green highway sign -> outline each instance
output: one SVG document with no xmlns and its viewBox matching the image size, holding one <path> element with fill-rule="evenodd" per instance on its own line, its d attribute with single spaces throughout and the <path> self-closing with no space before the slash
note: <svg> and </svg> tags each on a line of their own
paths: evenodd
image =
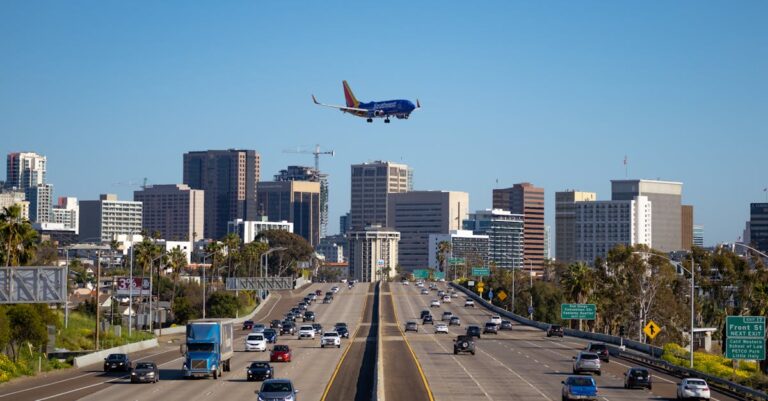
<svg viewBox="0 0 768 401">
<path fill-rule="evenodd" d="M 448 261 L 449 264 L 461 264 L 465 263 L 465 259 L 463 258 L 449 258 Z"/>
<path fill-rule="evenodd" d="M 574 320 L 596 320 L 596 305 L 592 304 L 561 304 L 561 318 L 565 320 L 571 319 Z"/>
<path fill-rule="evenodd" d="M 481 277 L 486 276 L 490 276 L 490 269 L 487 267 L 473 267 L 472 270 L 472 275 Z"/>
<path fill-rule="evenodd" d="M 765 338 L 734 338 L 728 337 L 726 340 L 727 344 L 726 349 L 726 358 L 744 360 L 765 360 Z"/>
<path fill-rule="evenodd" d="M 413 272 L 414 278 L 419 279 L 428 279 L 429 275 L 429 271 L 426 269 L 414 269 Z"/>
<path fill-rule="evenodd" d="M 437 271 L 434 274 L 434 278 L 438 280 L 441 279 L 445 279 L 445 272 L 441 272 Z"/>
<path fill-rule="evenodd" d="M 728 339 L 733 338 L 765 338 L 765 317 L 759 316 L 727 316 L 726 321 L 726 336 Z"/>
</svg>

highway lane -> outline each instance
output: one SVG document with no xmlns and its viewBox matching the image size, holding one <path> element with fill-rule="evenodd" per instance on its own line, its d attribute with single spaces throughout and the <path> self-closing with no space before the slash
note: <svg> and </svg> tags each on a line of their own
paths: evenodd
<svg viewBox="0 0 768 401">
<path fill-rule="evenodd" d="M 443 310 L 448 310 L 462 318 L 461 328 L 450 327 L 451 335 L 435 335 L 432 327 L 427 325 L 425 331 L 418 318 L 420 311 L 428 308 L 429 300 L 436 298 L 435 292 L 421 296 L 415 286 L 392 284 L 392 291 L 400 313 L 401 325 L 406 320 L 419 320 L 420 332 L 407 335 L 425 371 L 436 400 L 555 400 L 560 398 L 561 381 L 571 373 L 571 358 L 588 342 L 568 337 L 561 339 L 547 339 L 542 331 L 525 326 L 515 325 L 514 330 L 501 332 L 498 336 L 488 335 L 477 341 L 477 352 L 475 356 L 467 354 L 453 355 L 452 350 L 454 336 L 463 333 L 469 323 L 482 326 L 491 313 L 483 308 L 463 308 L 464 296 L 460 295 L 450 304 L 444 304 L 438 309 L 432 308 L 433 315 L 439 320 Z M 654 391 L 640 390 L 624 390 L 623 385 L 623 373 L 632 363 L 612 357 L 610 364 L 603 363 L 603 376 L 595 376 L 602 401 L 616 401 L 674 399 L 675 385 L 679 379 L 654 371 Z M 713 393 L 713 400 L 730 401 L 734 398 Z"/>
<path fill-rule="evenodd" d="M 154 385 L 127 385 L 127 377 L 120 374 L 104 374 L 99 364 L 79 369 L 71 369 L 53 374 L 15 381 L 0 387 L 0 400 L 73 400 L 95 395 L 100 399 L 108 398 L 121 399 L 155 399 L 161 394 L 163 398 L 177 399 L 176 394 L 184 394 L 183 398 L 203 398 L 215 396 L 227 382 L 226 391 L 230 392 L 247 393 L 247 397 L 253 397 L 253 391 L 258 387 L 257 383 L 238 383 L 245 378 L 245 365 L 252 360 L 267 359 L 269 354 L 237 352 L 234 357 L 232 372 L 227 372 L 221 380 L 180 380 L 181 357 L 179 353 L 179 342 L 170 344 L 162 343 L 160 347 L 132 355 L 133 360 L 152 360 L 161 365 L 161 382 Z M 317 388 L 317 400 L 328 379 L 320 376 L 329 375 L 335 363 L 333 354 L 341 355 L 338 349 L 324 349 L 327 353 L 319 357 L 305 358 L 301 356 L 316 353 L 311 347 L 320 344 L 318 339 L 312 344 L 307 340 L 300 342 L 291 338 L 284 342 L 297 348 L 294 362 L 276 367 L 278 376 L 287 375 L 310 362 L 300 362 L 311 358 L 315 362 L 328 363 L 323 367 L 313 365 L 312 374 L 303 374 L 296 387 L 306 386 L 306 392 L 302 392 L 304 399 L 312 399 L 313 388 Z M 349 292 L 344 286 L 334 303 L 328 305 L 314 304 L 310 309 L 317 311 L 319 322 L 330 328 L 336 320 L 346 320 L 354 328 L 361 317 L 363 290 Z M 317 289 L 328 290 L 332 284 L 313 285 L 289 292 L 275 292 L 256 316 L 256 321 L 267 322 L 274 318 L 279 318 L 309 292 Z M 236 335 L 236 349 L 241 350 L 245 333 L 238 328 Z M 215 386 L 219 391 L 212 391 Z"/>
</svg>

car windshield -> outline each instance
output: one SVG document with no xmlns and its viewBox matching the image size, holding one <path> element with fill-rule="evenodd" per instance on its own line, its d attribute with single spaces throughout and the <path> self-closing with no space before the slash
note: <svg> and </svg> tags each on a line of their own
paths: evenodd
<svg viewBox="0 0 768 401">
<path fill-rule="evenodd" d="M 275 335 L 276 333 L 277 332 L 273 329 L 265 329 L 264 334 L 267 335 Z"/>
<path fill-rule="evenodd" d="M 283 352 L 287 352 L 289 349 L 290 348 L 286 345 L 276 345 L 273 349 L 274 351 Z"/>
<path fill-rule="evenodd" d="M 581 357 L 581 359 L 586 360 L 594 360 L 598 359 L 598 356 L 595 354 L 582 354 Z"/>
<path fill-rule="evenodd" d="M 250 341 L 257 341 L 262 340 L 265 338 L 261 335 L 249 335 L 247 339 Z"/>
<path fill-rule="evenodd" d="M 649 374 L 650 373 L 646 370 L 632 370 L 630 374 L 635 377 L 647 377 Z"/>
<path fill-rule="evenodd" d="M 154 369 L 154 364 L 152 363 L 142 362 L 144 363 L 137 363 L 136 367 L 134 368 L 139 369 Z"/>
<path fill-rule="evenodd" d="M 589 377 L 571 377 L 569 378 L 568 379 L 567 384 L 573 386 L 594 386 L 593 379 Z"/>
<path fill-rule="evenodd" d="M 558 325 L 555 325 L 551 326 L 551 329 L 554 330 L 560 330 L 561 328 L 562 327 Z"/>
<path fill-rule="evenodd" d="M 497 326 L 493 323 L 489 322 L 490 323 L 486 323 L 486 327 L 493 327 Z"/>
<path fill-rule="evenodd" d="M 687 385 L 704 386 L 706 386 L 706 382 L 702 380 L 688 380 L 687 383 Z"/>
<path fill-rule="evenodd" d="M 607 349 L 606 345 L 604 344 L 591 344 L 591 349 L 597 351 L 601 351 Z"/>
<path fill-rule="evenodd" d="M 261 392 L 288 392 L 292 391 L 292 386 L 290 382 L 265 382 L 262 386 Z"/>
<path fill-rule="evenodd" d="M 251 369 L 268 368 L 269 368 L 269 365 L 267 363 L 261 362 L 253 362 L 250 366 Z"/>
<path fill-rule="evenodd" d="M 191 343 L 187 345 L 187 348 L 189 352 L 212 352 L 215 346 L 211 343 Z"/>
<path fill-rule="evenodd" d="M 108 356 L 109 361 L 110 360 L 119 361 L 125 360 L 126 358 L 126 356 L 122 354 L 112 354 Z"/>
</svg>

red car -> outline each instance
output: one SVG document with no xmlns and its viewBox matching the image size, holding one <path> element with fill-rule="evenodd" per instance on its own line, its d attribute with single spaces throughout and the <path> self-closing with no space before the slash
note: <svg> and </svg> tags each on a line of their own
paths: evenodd
<svg viewBox="0 0 768 401">
<path fill-rule="evenodd" d="M 243 325 L 242 329 L 245 330 L 250 330 L 253 328 L 254 322 L 251 320 L 247 320 L 243 322 Z"/>
<path fill-rule="evenodd" d="M 322 290 L 319 290 L 319 289 L 315 291 L 316 296 L 318 296 L 318 297 L 322 295 L 322 293 L 323 295 Z"/>
<path fill-rule="evenodd" d="M 292 354 L 290 349 L 288 345 L 275 345 L 270 353 L 270 362 L 291 362 Z"/>
</svg>

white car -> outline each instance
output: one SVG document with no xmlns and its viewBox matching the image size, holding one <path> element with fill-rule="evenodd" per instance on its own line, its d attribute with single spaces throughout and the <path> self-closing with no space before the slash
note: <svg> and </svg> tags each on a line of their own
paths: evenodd
<svg viewBox="0 0 768 401">
<path fill-rule="evenodd" d="M 422 288 L 424 287 L 424 283 L 420 281 L 416 283 L 416 286 Z"/>
<path fill-rule="evenodd" d="M 498 326 L 501 325 L 501 317 L 497 315 L 492 315 L 490 318 L 490 322 Z"/>
<path fill-rule="evenodd" d="M 469 299 L 467 299 L 464 304 L 465 307 L 475 307 L 475 304 L 473 300 Z"/>
<path fill-rule="evenodd" d="M 407 281 L 403 281 L 402 284 L 405 286 L 407 286 L 411 284 Z"/>
<path fill-rule="evenodd" d="M 439 324 L 435 325 L 435 332 L 436 334 L 440 333 L 449 334 L 448 327 L 446 324 L 442 323 L 437 323 Z"/>
<path fill-rule="evenodd" d="M 321 338 L 321 348 L 325 348 L 327 346 L 335 346 L 340 349 L 341 340 L 340 342 L 340 335 L 334 331 L 330 331 L 323 334 Z"/>
<path fill-rule="evenodd" d="M 441 304 L 439 300 L 435 299 L 431 301 L 430 306 L 431 307 L 440 307 Z"/>
<path fill-rule="evenodd" d="M 451 297 L 448 295 L 444 295 L 442 301 L 444 303 L 451 303 L 452 301 Z"/>
<path fill-rule="evenodd" d="M 338 286 L 335 286 L 331 288 L 331 292 L 336 293 L 338 293 L 340 289 Z"/>
<path fill-rule="evenodd" d="M 456 292 L 452 292 L 451 295 L 452 298 L 456 298 L 460 295 Z"/>
<path fill-rule="evenodd" d="M 693 378 L 685 378 L 677 386 L 677 400 L 699 399 L 710 400 L 710 390 L 706 381 L 701 379 Z"/>
<path fill-rule="evenodd" d="M 429 290 L 428 290 L 425 288 L 424 287 L 421 291 L 421 294 L 424 295 L 429 295 Z"/>
<path fill-rule="evenodd" d="M 266 339 L 263 334 L 259 333 L 250 333 L 245 339 L 245 351 L 257 351 L 262 352 L 266 351 L 267 347 L 267 343 Z"/>
<path fill-rule="evenodd" d="M 315 335 L 316 333 L 314 327 L 311 325 L 303 325 L 299 327 L 298 335 L 298 339 L 300 340 L 304 338 L 306 338 L 315 339 Z"/>
</svg>

